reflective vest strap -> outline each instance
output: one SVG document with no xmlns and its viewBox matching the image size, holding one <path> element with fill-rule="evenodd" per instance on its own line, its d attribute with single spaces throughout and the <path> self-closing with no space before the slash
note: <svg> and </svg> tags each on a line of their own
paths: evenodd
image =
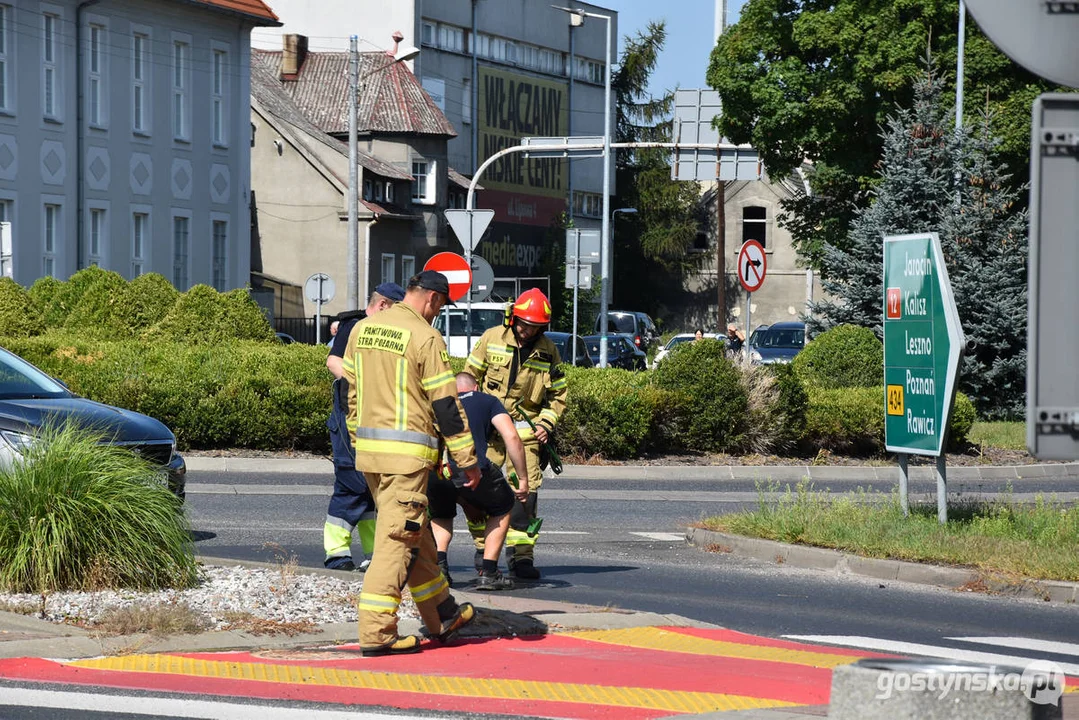
<svg viewBox="0 0 1079 720">
<path fill-rule="evenodd" d="M 355 432 L 357 440 L 361 439 L 379 441 L 401 441 L 416 444 L 421 444 L 433 449 L 438 450 L 438 438 L 420 432 L 404 430 L 395 430 L 382 428 L 358 427 Z"/>
<path fill-rule="evenodd" d="M 395 428 L 400 431 L 407 427 L 408 413 L 408 393 L 407 380 L 408 376 L 406 359 L 402 357 L 397 360 L 396 369 L 396 374 L 395 393 L 396 397 L 395 410 Z"/>
<path fill-rule="evenodd" d="M 364 453 L 401 455 L 419 458 L 427 464 L 432 465 L 438 461 L 438 450 L 420 444 L 404 441 L 362 439 L 357 437 L 355 444 L 356 453 Z"/>
<path fill-rule="evenodd" d="M 421 384 L 425 390 L 431 390 L 437 388 L 455 381 L 455 376 L 451 369 L 447 371 L 427 378 L 422 379 Z"/>
<path fill-rule="evenodd" d="M 468 364 L 482 372 L 486 371 L 488 364 L 486 361 L 482 361 L 478 359 L 475 355 L 470 354 L 467 359 Z"/>
<path fill-rule="evenodd" d="M 396 614 L 401 599 L 390 596 L 369 593 L 365 593 L 361 591 L 358 607 L 359 611 L 365 611 L 389 614 Z"/>
</svg>

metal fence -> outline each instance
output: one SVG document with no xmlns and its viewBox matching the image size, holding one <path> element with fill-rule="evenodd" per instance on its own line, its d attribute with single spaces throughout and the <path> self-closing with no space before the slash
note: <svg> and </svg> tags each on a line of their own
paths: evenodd
<svg viewBox="0 0 1079 720">
<path fill-rule="evenodd" d="M 333 318 L 324 316 L 318 317 L 299 317 L 295 318 L 281 317 L 275 318 L 273 323 L 275 332 L 284 333 L 292 337 L 294 341 L 314 345 L 316 341 L 316 322 L 321 322 L 321 340 L 324 344 L 330 340 L 329 325 Z"/>
</svg>

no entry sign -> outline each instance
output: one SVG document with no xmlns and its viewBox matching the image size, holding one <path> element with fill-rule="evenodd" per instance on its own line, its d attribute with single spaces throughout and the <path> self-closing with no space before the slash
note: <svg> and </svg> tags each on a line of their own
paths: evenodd
<svg viewBox="0 0 1079 720">
<path fill-rule="evenodd" d="M 740 283 L 746 291 L 750 293 L 755 292 L 762 286 L 766 273 L 767 260 L 763 246 L 757 240 L 749 240 L 744 243 L 739 251 L 737 263 L 737 271 Z"/>
<path fill-rule="evenodd" d="M 464 297 L 469 291 L 472 281 L 472 272 L 468 262 L 463 256 L 448 252 L 442 252 L 431 257 L 424 266 L 423 270 L 432 270 L 443 274 L 448 280 L 451 300 L 456 301 Z"/>
</svg>

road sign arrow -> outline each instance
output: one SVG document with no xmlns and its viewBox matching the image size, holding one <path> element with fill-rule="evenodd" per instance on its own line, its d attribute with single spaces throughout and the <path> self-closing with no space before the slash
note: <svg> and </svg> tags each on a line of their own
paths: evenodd
<svg viewBox="0 0 1079 720">
<path fill-rule="evenodd" d="M 884 369 L 886 390 L 885 417 L 886 449 L 895 452 L 940 456 L 944 449 L 957 383 L 964 338 L 938 235 L 933 233 L 884 237 Z"/>
<path fill-rule="evenodd" d="M 475 248 L 482 238 L 484 233 L 494 218 L 494 210 L 488 209 L 448 209 L 444 212 L 448 223 L 461 243 L 466 255 L 471 256 Z"/>
</svg>

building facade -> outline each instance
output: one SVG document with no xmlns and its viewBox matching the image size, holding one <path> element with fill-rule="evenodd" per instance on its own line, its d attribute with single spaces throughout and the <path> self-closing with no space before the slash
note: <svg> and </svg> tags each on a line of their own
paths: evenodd
<svg viewBox="0 0 1079 720">
<path fill-rule="evenodd" d="M 225 291 L 248 283 L 250 259 L 250 209 L 249 39 L 252 27 L 278 24 L 275 14 L 260 0 L 207 0 L 198 4 L 179 0 L 105 0 L 93 4 L 71 0 L 3 0 L 0 4 L 0 220 L 12 223 L 12 257 L 4 267 L 19 284 L 29 285 L 44 275 L 65 279 L 79 269 L 95 264 L 130 278 L 152 271 L 164 275 L 181 291 L 201 282 Z"/>
<path fill-rule="evenodd" d="M 317 49 L 345 49 L 350 33 L 358 33 L 367 49 L 385 47 L 378 40 L 398 29 L 423 50 L 413 65 L 415 74 L 458 133 L 447 144 L 448 164 L 468 176 L 497 151 L 520 142 L 521 137 L 603 136 L 606 67 L 616 56 L 618 34 L 617 13 L 595 5 L 574 2 L 573 6 L 610 17 L 612 45 L 610 58 L 605 57 L 607 20 L 588 17 L 582 26 L 571 28 L 569 15 L 544 0 L 500 0 L 494 3 L 463 0 L 381 2 L 377 0 L 277 0 L 274 6 L 284 22 L 283 29 L 263 28 L 251 36 L 255 47 L 279 48 L 281 33 L 304 33 Z M 481 207 L 495 209 L 495 217 L 476 253 L 487 258 L 499 278 L 528 278 L 538 273 L 552 225 L 571 209 L 577 226 L 599 228 L 602 219 L 603 159 L 526 159 L 518 153 L 497 160 L 477 180 L 485 187 Z M 461 251 L 453 240 L 450 248 Z"/>
</svg>

